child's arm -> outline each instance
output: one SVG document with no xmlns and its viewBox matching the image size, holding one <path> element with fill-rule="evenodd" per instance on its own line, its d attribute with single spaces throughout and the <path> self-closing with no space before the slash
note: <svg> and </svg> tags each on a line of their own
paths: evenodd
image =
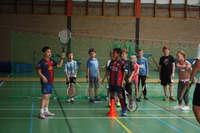
<svg viewBox="0 0 200 133">
<path fill-rule="evenodd" d="M 146 59 L 146 78 L 149 78 L 148 71 L 149 73 L 148 61 L 148 59 Z"/>
<path fill-rule="evenodd" d="M 98 68 L 98 82 L 100 79 L 100 73 Z"/>
<path fill-rule="evenodd" d="M 38 74 L 42 79 L 43 83 L 48 83 L 48 81 L 46 77 L 42 74 L 40 69 L 39 68 L 37 72 Z"/>
<path fill-rule="evenodd" d="M 65 72 L 66 78 L 69 83 L 69 77 L 68 72 Z"/>
<path fill-rule="evenodd" d="M 103 78 L 101 83 L 104 84 L 104 82 L 108 75 L 110 75 L 110 72 L 111 71 L 107 70 L 104 76 L 104 78 Z"/>
<path fill-rule="evenodd" d="M 171 77 L 174 78 L 175 68 L 175 63 L 173 61 L 172 66 L 172 72 Z"/>
<path fill-rule="evenodd" d="M 87 70 L 86 74 L 87 73 L 86 77 L 86 81 L 89 82 L 90 75 L 89 71 L 90 73 L 90 68 L 88 66 Z"/>
<path fill-rule="evenodd" d="M 159 66 L 159 79 L 161 79 L 161 70 L 162 66 L 160 64 Z"/>
<path fill-rule="evenodd" d="M 59 63 L 58 62 L 57 67 L 62 67 L 63 63 L 63 58 L 65 57 L 65 53 L 62 53 L 61 55 L 61 59 Z"/>
</svg>

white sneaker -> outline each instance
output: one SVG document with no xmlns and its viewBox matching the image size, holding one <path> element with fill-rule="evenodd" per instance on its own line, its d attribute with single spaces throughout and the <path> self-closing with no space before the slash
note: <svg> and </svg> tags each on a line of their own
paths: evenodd
<svg viewBox="0 0 200 133">
<path fill-rule="evenodd" d="M 74 102 L 74 98 L 72 96 L 71 101 Z"/>
<path fill-rule="evenodd" d="M 191 109 L 190 108 L 189 106 L 185 106 L 181 108 L 182 111 L 186 111 Z"/>
<path fill-rule="evenodd" d="M 48 111 L 46 112 L 44 112 L 44 116 L 55 116 L 55 114 Z"/>
<path fill-rule="evenodd" d="M 68 103 L 72 102 L 70 97 L 67 101 Z"/>
<path fill-rule="evenodd" d="M 182 106 L 178 105 L 174 107 L 172 108 L 174 109 L 182 109 L 184 107 Z"/>
</svg>

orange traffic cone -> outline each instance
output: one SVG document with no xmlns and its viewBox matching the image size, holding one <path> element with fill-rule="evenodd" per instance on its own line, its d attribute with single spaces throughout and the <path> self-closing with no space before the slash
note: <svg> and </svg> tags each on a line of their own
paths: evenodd
<svg viewBox="0 0 200 133">
<path fill-rule="evenodd" d="M 106 115 L 110 117 L 115 116 L 119 116 L 116 112 L 116 111 L 114 103 L 114 99 L 111 99 L 111 104 L 109 113 Z"/>
</svg>

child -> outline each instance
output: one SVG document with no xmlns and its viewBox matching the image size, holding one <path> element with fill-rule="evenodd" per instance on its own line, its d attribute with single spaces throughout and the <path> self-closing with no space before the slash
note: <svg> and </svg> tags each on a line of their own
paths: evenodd
<svg viewBox="0 0 200 133">
<path fill-rule="evenodd" d="M 44 57 L 38 64 L 38 68 L 37 72 L 38 74 L 41 78 L 42 94 L 42 98 L 40 104 L 40 109 L 39 118 L 44 119 L 45 119 L 45 116 L 52 116 L 56 115 L 48 111 L 48 109 L 50 98 L 52 93 L 52 89 L 54 81 L 54 66 L 58 67 L 62 67 L 63 61 L 63 57 L 64 59 L 65 55 L 66 54 L 62 53 L 60 63 L 56 63 L 54 60 L 50 59 L 51 55 L 51 48 L 46 46 L 47 47 L 43 47 L 42 52 L 42 53 Z"/>
<path fill-rule="evenodd" d="M 126 73 L 125 77 L 125 81 L 126 83 L 124 87 L 125 87 L 125 89 L 129 95 L 132 95 L 132 77 L 134 73 L 134 69 L 133 64 L 131 60 L 127 59 L 128 54 L 128 50 L 127 49 L 123 49 L 122 52 L 122 56 L 121 54 L 122 59 L 124 62 L 124 68 Z M 127 105 L 125 101 L 125 92 L 126 91 L 122 90 L 122 95 L 123 93 L 125 107 L 127 107 Z"/>
<path fill-rule="evenodd" d="M 72 52 L 68 52 L 67 55 L 68 60 L 65 65 L 65 69 L 64 69 L 66 77 L 67 85 L 68 85 L 69 83 L 70 87 L 69 89 L 72 91 L 69 91 L 69 98 L 67 102 L 74 102 L 73 92 L 74 86 L 76 83 L 76 75 L 78 71 L 78 65 L 76 61 L 74 60 L 73 59 L 73 54 Z"/>
<path fill-rule="evenodd" d="M 110 60 L 107 61 L 106 69 L 110 68 L 109 67 L 110 62 L 113 60 L 114 60 L 113 54 L 113 50 L 111 50 L 110 53 Z M 115 95 L 115 97 L 117 107 L 120 107 L 120 103 L 118 98 L 116 98 L 117 95 Z M 108 83 L 108 88 L 109 86 L 110 77 L 108 75 L 107 79 Z M 108 95 L 109 94 L 109 90 L 107 90 Z M 107 105 L 110 106 L 110 103 Z M 117 94 L 116 92 L 115 94 Z"/>
<path fill-rule="evenodd" d="M 188 106 L 189 100 L 189 90 L 187 90 L 184 96 L 183 97 L 183 98 L 185 102 L 185 107 L 182 106 L 182 100 L 179 100 L 182 88 L 188 83 L 190 77 L 190 73 L 192 70 L 190 62 L 186 61 L 185 59 L 185 55 L 184 51 L 178 51 L 176 54 L 177 59 L 178 59 L 176 63 L 176 67 L 178 68 L 178 73 L 179 79 L 177 92 L 178 104 L 177 106 L 173 107 L 174 109 L 189 110 L 189 104 Z"/>
<path fill-rule="evenodd" d="M 139 65 L 137 63 L 137 58 L 134 54 L 133 56 L 130 56 L 131 61 L 132 60 L 134 67 L 134 73 L 132 79 L 132 81 L 134 84 L 135 89 L 136 101 L 140 102 L 140 99 L 138 97 L 138 79 L 139 69 Z"/>
<path fill-rule="evenodd" d="M 89 84 L 89 95 L 90 97 L 89 102 L 94 103 L 95 103 L 95 101 L 99 102 L 103 101 L 99 99 L 98 96 L 98 90 L 99 86 L 98 82 L 100 78 L 99 69 L 98 59 L 95 58 L 96 54 L 96 50 L 92 48 L 90 50 L 89 48 L 89 53 L 90 57 L 87 62 L 87 74 L 86 79 Z M 93 100 L 92 93 L 92 88 L 95 87 L 95 97 Z"/>
<path fill-rule="evenodd" d="M 150 76 L 148 76 L 149 67 L 148 69 L 148 62 L 147 58 L 143 57 L 143 51 L 142 49 L 138 49 L 137 53 L 138 57 L 137 63 L 139 66 L 139 72 L 138 76 L 139 74 L 138 81 L 138 88 L 139 90 L 140 83 L 141 81 L 142 87 L 143 89 L 143 87 L 146 83 L 146 79 Z M 145 85 L 143 93 L 145 101 L 146 100 L 148 100 L 146 87 Z"/>
<path fill-rule="evenodd" d="M 168 100 L 172 101 L 176 101 L 176 100 L 173 96 L 173 79 L 171 78 L 174 78 L 175 67 L 175 63 L 174 59 L 172 55 L 169 55 L 170 50 L 168 46 L 164 46 L 163 49 L 164 56 L 161 57 L 159 63 L 159 73 L 161 82 L 161 86 L 162 85 L 164 89 L 164 93 L 165 95 L 163 99 L 164 101 Z M 169 84 L 170 95 L 170 99 L 168 99 L 167 92 L 167 84 Z"/>
<path fill-rule="evenodd" d="M 124 104 L 124 99 L 122 93 L 122 85 L 126 84 L 125 83 L 125 79 L 124 81 L 125 75 L 124 62 L 120 59 L 122 52 L 121 48 L 114 48 L 113 51 L 113 57 L 116 59 L 111 61 L 106 73 L 104 76 L 104 78 L 102 80 L 102 84 L 104 84 L 104 82 L 105 78 L 109 75 L 110 77 L 109 90 L 111 94 L 111 100 L 114 99 L 115 92 L 119 93 L 118 94 L 118 96 L 120 100 L 122 111 L 122 116 L 126 116 L 126 110 Z"/>
</svg>

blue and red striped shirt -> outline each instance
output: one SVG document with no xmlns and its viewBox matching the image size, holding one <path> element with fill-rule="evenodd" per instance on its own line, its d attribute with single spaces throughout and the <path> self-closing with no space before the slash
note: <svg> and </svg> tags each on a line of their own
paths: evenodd
<svg viewBox="0 0 200 133">
<path fill-rule="evenodd" d="M 58 63 L 51 59 L 47 60 L 43 59 L 38 63 L 38 70 L 41 70 L 41 72 L 47 79 L 48 80 L 48 84 L 53 84 L 54 82 L 54 66 L 57 66 L 58 64 Z M 42 83 L 42 78 L 41 81 Z"/>
<path fill-rule="evenodd" d="M 113 59 L 110 63 L 108 68 L 107 68 L 110 72 L 110 85 L 121 86 L 122 84 L 123 78 L 123 74 L 125 71 L 124 65 L 124 61 L 120 60 L 117 61 L 117 62 L 114 60 Z"/>
</svg>

